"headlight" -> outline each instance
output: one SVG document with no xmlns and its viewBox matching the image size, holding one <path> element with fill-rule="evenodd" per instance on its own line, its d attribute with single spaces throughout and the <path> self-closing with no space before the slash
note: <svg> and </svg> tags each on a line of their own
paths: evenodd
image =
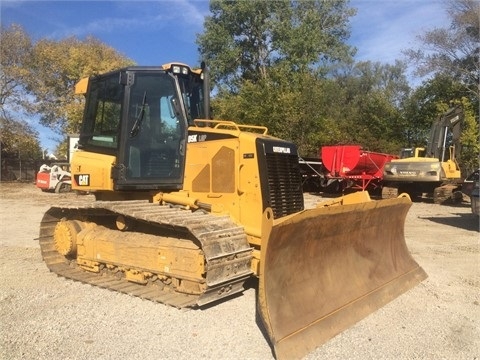
<svg viewBox="0 0 480 360">
<path fill-rule="evenodd" d="M 179 74 L 188 75 L 189 73 L 189 69 L 187 67 L 178 65 L 173 65 L 172 68 L 172 72 L 175 74 Z"/>
<path fill-rule="evenodd" d="M 395 174 L 397 173 L 397 169 L 395 165 L 391 164 L 386 164 L 384 167 L 384 172 L 389 172 L 387 173 Z"/>
</svg>

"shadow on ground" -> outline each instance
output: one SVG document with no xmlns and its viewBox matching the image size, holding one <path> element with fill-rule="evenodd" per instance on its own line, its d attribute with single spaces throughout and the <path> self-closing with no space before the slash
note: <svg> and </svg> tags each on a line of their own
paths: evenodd
<svg viewBox="0 0 480 360">
<path fill-rule="evenodd" d="M 456 217 L 419 217 L 437 223 L 451 226 L 464 229 L 469 231 L 473 231 L 480 232 L 480 217 L 471 213 L 470 214 L 460 213 L 454 213 L 451 215 L 456 215 Z"/>
</svg>

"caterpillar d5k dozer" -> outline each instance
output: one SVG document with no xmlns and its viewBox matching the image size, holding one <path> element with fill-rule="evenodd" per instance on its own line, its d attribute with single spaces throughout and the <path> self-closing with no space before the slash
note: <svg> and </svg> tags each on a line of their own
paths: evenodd
<svg viewBox="0 0 480 360">
<path fill-rule="evenodd" d="M 371 202 L 366 193 L 358 193 L 322 204 L 316 209 L 305 210 L 297 150 L 294 144 L 269 136 L 265 127 L 240 125 L 230 121 L 209 120 L 208 82 L 205 69 L 193 70 L 182 64 L 168 64 L 160 67 L 131 67 L 82 80 L 76 85 L 76 92 L 86 95 L 85 111 L 78 147 L 71 162 L 73 190 L 94 193 L 95 201 L 88 197 L 79 197 L 75 203 L 57 204 L 46 212 L 41 223 L 40 240 L 42 255 L 49 269 L 61 276 L 177 307 L 200 307 L 243 291 L 243 283 L 252 276 L 259 277 L 257 308 L 268 333 L 277 358 L 300 358 L 352 324 L 420 282 L 427 276 L 409 254 L 403 232 L 405 218 L 411 203 L 406 197 Z"/>
</svg>

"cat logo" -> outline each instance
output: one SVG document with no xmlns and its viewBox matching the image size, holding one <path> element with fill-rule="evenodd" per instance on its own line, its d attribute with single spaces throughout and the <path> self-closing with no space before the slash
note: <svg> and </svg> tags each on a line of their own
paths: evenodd
<svg viewBox="0 0 480 360">
<path fill-rule="evenodd" d="M 78 174 L 80 175 L 75 175 L 76 181 L 79 187 L 80 186 L 89 186 L 90 184 L 90 175 L 88 174 Z"/>
</svg>

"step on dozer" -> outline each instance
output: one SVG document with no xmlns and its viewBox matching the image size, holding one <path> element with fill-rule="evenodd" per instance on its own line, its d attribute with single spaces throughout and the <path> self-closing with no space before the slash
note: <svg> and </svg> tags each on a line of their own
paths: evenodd
<svg viewBox="0 0 480 360">
<path fill-rule="evenodd" d="M 407 249 L 404 234 L 404 222 L 412 201 L 407 197 L 371 202 L 366 192 L 359 192 L 334 201 L 326 205 L 319 204 L 317 208 L 302 212 L 276 221 L 267 209 L 264 215 L 264 230 L 271 234 L 263 240 L 258 305 L 258 309 L 271 340 L 277 359 L 293 359 L 302 357 L 344 330 L 416 285 L 428 276 L 414 260 Z"/>
</svg>

